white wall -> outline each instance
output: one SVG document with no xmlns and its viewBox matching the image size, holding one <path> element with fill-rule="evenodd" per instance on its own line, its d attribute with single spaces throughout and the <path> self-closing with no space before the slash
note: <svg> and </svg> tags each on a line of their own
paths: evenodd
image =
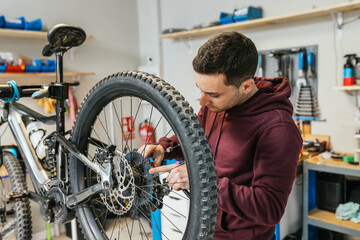
<svg viewBox="0 0 360 240">
<path fill-rule="evenodd" d="M 287 1 L 283 0 L 271 1 L 240 1 L 231 0 L 222 2 L 201 0 L 197 1 L 186 0 L 182 1 L 146 0 L 138 0 L 140 41 L 142 62 L 146 56 L 156 56 L 160 53 L 161 66 L 162 72 L 161 77 L 172 84 L 180 91 L 196 110 L 200 109 L 197 100 L 200 92 L 195 86 L 191 62 L 199 47 L 208 40 L 209 36 L 178 40 L 166 39 L 158 40 L 157 35 L 163 30 L 169 28 L 190 28 L 196 24 L 210 22 L 218 19 L 220 11 L 230 12 L 236 7 L 240 8 L 250 5 L 263 7 L 264 17 L 269 17 L 307 10 L 313 7 L 323 7 L 345 2 L 341 0 L 313 1 Z M 282 48 L 311 45 L 318 45 L 318 92 L 321 115 L 327 122 L 312 122 L 312 133 L 330 135 L 333 148 L 341 151 L 352 152 L 355 146 L 354 134 L 355 130 L 354 115 L 356 109 L 354 97 L 341 91 L 332 89 L 335 85 L 342 85 L 342 77 L 343 55 L 350 53 L 360 54 L 360 47 L 358 41 L 360 20 L 343 26 L 343 39 L 337 41 L 332 19 L 330 16 L 313 19 L 240 31 L 255 41 L 258 51 Z M 357 16 L 359 11 L 344 13 L 344 21 L 350 20 Z M 154 19 L 158 19 L 158 24 L 153 23 Z M 151 24 L 151 29 L 148 24 L 149 20 Z"/>
<path fill-rule="evenodd" d="M 333 149 L 351 153 L 356 146 L 354 137 L 355 129 L 354 115 L 357 111 L 354 97 L 342 91 L 331 89 L 337 85 L 342 85 L 342 67 L 344 63 L 343 56 L 349 53 L 360 54 L 359 34 L 360 20 L 347 24 L 343 28 L 343 35 L 342 40 L 337 40 L 332 19 L 330 16 L 240 31 L 255 42 L 259 51 L 310 45 L 318 45 L 318 99 L 322 118 L 326 118 L 326 122 L 312 122 L 312 134 L 330 135 Z M 194 76 L 191 63 L 199 47 L 208 40 L 209 36 L 173 40 L 168 38 L 160 40 L 155 36 L 163 30 L 169 28 L 190 28 L 197 24 L 210 22 L 218 19 L 221 11 L 232 12 L 234 8 L 240 8 L 248 6 L 261 6 L 263 10 L 263 17 L 269 17 L 298 12 L 316 7 L 323 7 L 346 2 L 342 0 L 294 1 L 278 0 L 274 1 L 256 0 L 245 0 L 241 1 L 231 0 L 224 1 L 192 0 L 175 1 L 163 0 L 138 0 L 139 17 L 139 29 L 147 34 L 147 38 L 140 38 L 141 54 L 146 51 L 146 55 L 156 55 L 160 52 L 162 75 L 160 76 L 177 88 L 197 111 L 200 107 L 197 100 L 201 92 L 195 87 Z M 281 224 L 281 238 L 301 227 L 301 186 L 294 183 L 294 188 L 289 200 L 289 204 Z M 146 20 L 157 14 L 158 26 L 152 31 L 147 29 Z M 344 14 L 344 22 L 359 16 L 360 10 Z M 158 7 L 149 8 L 150 2 Z"/>
<path fill-rule="evenodd" d="M 65 23 L 82 27 L 88 35 L 92 35 L 96 38 L 86 42 L 75 51 L 73 60 L 70 59 L 70 54 L 65 55 L 64 64 L 65 71 L 80 72 L 95 72 L 96 76 L 87 76 L 80 79 L 80 86 L 76 90 L 76 96 L 80 104 L 86 93 L 101 79 L 110 74 L 125 70 L 135 70 L 139 64 L 138 31 L 138 25 L 137 6 L 136 1 L 130 0 L 108 0 L 104 1 L 88 0 L 73 0 L 55 1 L 41 0 L 33 1 L 21 0 L 17 1 L 7 0 L 0 0 L 1 10 L 0 15 L 4 15 L 8 19 L 13 19 L 24 15 L 28 21 L 41 18 L 44 24 L 50 27 L 58 23 Z M 45 45 L 47 41 L 37 40 L 30 40 L 11 38 L 0 38 L 0 52 L 12 52 L 16 54 L 21 54 L 33 58 L 42 58 L 41 53 L 42 49 Z M 33 219 L 33 233 L 45 230 L 45 223 L 41 219 L 38 208 L 35 204 L 32 205 Z M 25 99 L 20 101 L 43 113 L 45 112 L 30 99 Z M 19 84 L 38 83 L 38 79 L 17 79 Z M 14 142 L 8 133 L 2 137 L 2 144 L 6 144 Z M 41 78 L 40 81 L 44 83 L 54 81 L 56 79 L 47 79 Z M 12 79 L 1 79 L 0 83 L 3 83 Z M 66 80 L 71 81 L 71 78 Z M 2 127 L 0 133 L 4 128 Z"/>
<path fill-rule="evenodd" d="M 64 72 L 95 72 L 96 76 L 88 76 L 80 78 L 81 86 L 77 88 L 77 98 L 80 103 L 86 93 L 100 80 L 110 74 L 125 70 L 135 70 L 139 64 L 139 51 L 137 5 L 135 1 L 127 0 L 118 1 L 114 0 L 101 1 L 89 0 L 91 1 L 81 0 L 73 1 L 69 0 L 61 1 L 57 1 L 37 0 L 36 2 L 23 0 L 17 1 L 5 0 L 1 0 L 1 14 L 8 19 L 13 19 L 24 15 L 28 21 L 41 18 L 44 24 L 50 28 L 56 24 L 63 23 L 82 27 L 88 35 L 92 35 L 96 38 L 88 41 L 74 51 L 73 59 L 68 52 L 64 59 Z M 16 54 L 21 54 L 33 58 L 43 58 L 41 54 L 42 49 L 45 45 L 47 41 L 39 40 L 30 40 L 11 38 L 0 38 L 0 52 L 12 52 Z M 28 84 L 38 79 L 16 79 L 21 84 Z M 43 79 L 42 77 L 39 81 L 46 82 L 54 81 L 56 79 Z M 1 79 L 0 84 L 9 80 L 7 79 Z M 72 77 L 64 80 L 72 81 Z M 26 99 L 27 103 L 32 100 Z M 43 112 L 39 106 L 39 111 Z"/>
</svg>

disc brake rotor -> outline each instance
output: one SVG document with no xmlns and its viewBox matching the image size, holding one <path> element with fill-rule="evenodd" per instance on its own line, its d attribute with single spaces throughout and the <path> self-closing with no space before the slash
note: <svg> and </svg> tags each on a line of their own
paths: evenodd
<svg viewBox="0 0 360 240">
<path fill-rule="evenodd" d="M 113 180 L 113 188 L 110 190 L 100 194 L 101 198 L 108 209 L 115 214 L 121 215 L 129 211 L 134 201 L 135 193 L 134 175 L 130 165 L 127 159 L 121 155 L 115 154 L 112 161 L 113 168 L 112 172 Z M 98 175 L 98 182 L 100 182 L 100 179 Z"/>
</svg>

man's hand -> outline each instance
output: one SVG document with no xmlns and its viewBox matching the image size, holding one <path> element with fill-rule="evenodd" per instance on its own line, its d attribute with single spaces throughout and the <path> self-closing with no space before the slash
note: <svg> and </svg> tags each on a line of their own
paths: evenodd
<svg viewBox="0 0 360 240">
<path fill-rule="evenodd" d="M 166 178 L 170 187 L 177 191 L 184 189 L 189 189 L 189 184 L 188 173 L 185 165 L 173 164 L 169 165 L 166 165 L 150 169 L 149 172 L 151 174 L 167 172 L 169 172 L 169 174 Z"/>
<path fill-rule="evenodd" d="M 138 152 L 144 156 L 146 158 L 153 158 L 154 162 L 154 167 L 158 167 L 163 159 L 165 150 L 161 145 L 142 145 L 138 150 Z"/>
</svg>

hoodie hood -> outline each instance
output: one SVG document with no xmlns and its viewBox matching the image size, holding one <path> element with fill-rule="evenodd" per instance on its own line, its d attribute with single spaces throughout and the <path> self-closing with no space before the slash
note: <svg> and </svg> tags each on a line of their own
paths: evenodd
<svg viewBox="0 0 360 240">
<path fill-rule="evenodd" d="M 292 115 L 293 111 L 293 108 L 289 98 L 291 94 L 291 88 L 287 79 L 282 77 L 274 78 L 262 78 L 254 77 L 254 80 L 257 87 L 259 89 L 252 97 L 242 104 L 227 110 L 228 113 L 238 115 L 253 115 L 275 109 L 284 110 L 288 112 Z"/>
</svg>

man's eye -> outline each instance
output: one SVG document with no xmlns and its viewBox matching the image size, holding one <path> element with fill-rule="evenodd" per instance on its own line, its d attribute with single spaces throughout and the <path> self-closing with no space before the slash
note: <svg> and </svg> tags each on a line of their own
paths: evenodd
<svg viewBox="0 0 360 240">
<path fill-rule="evenodd" d="M 218 96 L 216 95 L 212 95 L 209 97 L 213 98 L 217 98 Z"/>
</svg>

